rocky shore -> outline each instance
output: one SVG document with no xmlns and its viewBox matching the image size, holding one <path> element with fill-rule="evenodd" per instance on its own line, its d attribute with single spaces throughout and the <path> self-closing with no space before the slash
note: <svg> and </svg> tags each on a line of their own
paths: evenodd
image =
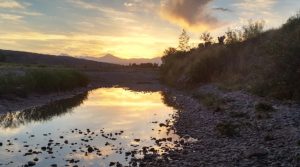
<svg viewBox="0 0 300 167">
<path fill-rule="evenodd" d="M 146 154 L 144 159 L 135 160 L 142 166 L 179 166 L 241 166 L 300 166 L 300 106 L 293 103 L 275 101 L 254 96 L 242 91 L 238 91 L 230 92 L 218 89 L 215 85 L 207 85 L 191 92 L 185 93 L 178 91 L 170 90 L 166 91 L 166 103 L 178 109 L 177 113 L 174 117 L 175 121 L 174 126 L 168 127 L 176 130 L 177 134 L 184 138 L 187 136 L 196 139 L 198 141 L 182 143 L 183 149 L 172 148 L 168 153 L 161 155 Z M 204 98 L 200 98 L 202 94 Z"/>
</svg>

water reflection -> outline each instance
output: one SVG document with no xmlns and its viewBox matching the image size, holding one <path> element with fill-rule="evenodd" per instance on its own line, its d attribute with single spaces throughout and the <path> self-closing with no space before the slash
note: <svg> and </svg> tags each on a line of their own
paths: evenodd
<svg viewBox="0 0 300 167">
<path fill-rule="evenodd" d="M 75 98 L 49 104 L 49 105 L 35 109 L 22 112 L 8 114 L 1 116 L 0 133 L 0 143 L 3 142 L 3 147 L 0 147 L 0 162 L 9 166 L 21 166 L 37 158 L 36 166 L 50 166 L 53 164 L 60 166 L 70 165 L 87 166 L 108 166 L 112 162 L 118 162 L 124 165 L 128 165 L 131 158 L 137 157 L 142 157 L 144 151 L 150 150 L 154 153 L 163 153 L 165 147 L 171 148 L 174 142 L 179 140 L 179 137 L 171 130 L 167 128 L 166 124 L 172 124 L 172 120 L 173 109 L 164 104 L 162 94 L 159 92 L 146 93 L 130 91 L 122 88 L 101 88 Z"/>
<path fill-rule="evenodd" d="M 67 113 L 72 111 L 73 108 L 82 104 L 85 99 L 86 99 L 88 94 L 84 93 L 76 96 L 72 98 L 53 102 L 49 104 L 44 106 L 31 109 L 28 109 L 21 112 L 10 112 L 6 114 L 0 115 L 0 128 L 16 128 L 34 121 L 35 122 L 48 121 L 52 119 L 54 117 L 62 116 Z"/>
</svg>

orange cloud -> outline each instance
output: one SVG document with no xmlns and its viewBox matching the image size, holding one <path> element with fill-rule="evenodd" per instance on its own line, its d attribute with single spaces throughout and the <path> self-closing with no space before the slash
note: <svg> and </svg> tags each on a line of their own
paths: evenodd
<svg viewBox="0 0 300 167">
<path fill-rule="evenodd" d="M 160 13 L 162 17 L 173 23 L 194 31 L 205 31 L 205 30 L 217 28 L 220 24 L 217 18 L 210 14 L 211 10 L 208 8 L 208 4 L 213 0 L 166 0 L 162 2 L 161 7 Z"/>
</svg>

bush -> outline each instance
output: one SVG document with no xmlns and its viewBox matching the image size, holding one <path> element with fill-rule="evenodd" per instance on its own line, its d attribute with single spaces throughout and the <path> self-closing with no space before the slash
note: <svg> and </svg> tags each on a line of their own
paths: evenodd
<svg viewBox="0 0 300 167">
<path fill-rule="evenodd" d="M 275 110 L 271 105 L 266 103 L 261 102 L 255 105 L 256 118 L 257 117 L 259 119 L 266 119 L 271 117 L 271 112 L 274 112 Z"/>
<path fill-rule="evenodd" d="M 265 22 L 263 21 L 258 21 L 254 22 L 251 20 L 249 20 L 248 25 L 243 26 L 243 36 L 242 34 L 243 40 L 246 40 L 257 37 L 259 35 L 263 32 Z"/>
<path fill-rule="evenodd" d="M 217 124 L 216 129 L 222 136 L 231 137 L 235 136 L 239 134 L 239 128 L 240 126 L 231 122 L 225 122 Z"/>
<path fill-rule="evenodd" d="M 258 112 L 272 112 L 276 110 L 272 107 L 272 105 L 265 103 L 261 102 L 255 105 L 255 110 Z"/>
<path fill-rule="evenodd" d="M 197 93 L 199 94 L 194 94 L 193 97 L 197 99 L 198 99 L 199 102 L 204 105 L 210 109 L 215 110 L 213 111 L 218 111 L 222 110 L 222 108 L 225 102 L 224 101 L 224 100 L 215 95 L 211 94 L 201 94 Z"/>
</svg>

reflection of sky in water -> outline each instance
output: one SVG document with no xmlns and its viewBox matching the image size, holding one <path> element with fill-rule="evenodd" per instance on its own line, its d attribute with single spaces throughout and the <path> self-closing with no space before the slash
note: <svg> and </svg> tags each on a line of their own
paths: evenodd
<svg viewBox="0 0 300 167">
<path fill-rule="evenodd" d="M 81 161 L 76 165 L 100 166 L 107 166 L 110 161 L 119 162 L 126 164 L 125 159 L 124 152 L 135 149 L 132 145 L 139 144 L 138 149 L 140 149 L 144 146 L 153 146 L 155 142 L 150 139 L 152 137 L 160 138 L 167 137 L 165 128 L 162 128 L 157 124 L 150 123 L 156 121 L 159 123 L 164 123 L 166 119 L 170 119 L 170 114 L 173 114 L 173 109 L 165 105 L 162 100 L 162 96 L 159 92 L 153 93 L 144 93 L 134 92 L 120 88 L 102 88 L 90 92 L 86 100 L 78 98 L 78 102 L 65 101 L 71 106 L 62 108 L 59 104 L 53 104 L 55 107 L 50 106 L 39 111 L 25 111 L 31 113 L 22 115 L 18 114 L 9 115 L 18 118 L 14 126 L 6 127 L 2 126 L 3 120 L 7 119 L 7 115 L 2 117 L 0 131 L 0 142 L 3 142 L 4 146 L 0 148 L 0 163 L 5 164 L 11 161 L 15 162 L 7 166 L 15 166 L 24 164 L 28 161 L 32 161 L 33 157 L 38 157 L 37 166 L 42 166 L 54 164 L 66 165 L 66 159 L 75 158 Z M 40 147 L 47 145 L 49 139 L 53 139 L 55 144 L 57 142 L 61 144 L 63 148 L 53 148 L 53 155 L 49 155 L 45 153 L 23 157 L 23 154 L 30 149 L 36 149 L 40 151 Z M 80 140 L 88 137 L 81 134 L 70 132 L 76 128 L 85 131 L 89 129 L 100 136 L 94 136 L 93 141 L 85 143 Z M 84 144 L 95 146 L 101 150 L 102 156 L 98 156 L 94 154 L 85 155 L 79 148 L 85 149 Z M 124 131 L 123 135 L 115 136 L 116 140 L 114 141 L 103 138 L 100 133 L 100 129 L 104 129 L 105 134 Z M 71 143 L 77 141 L 78 145 L 72 146 L 62 143 L 67 139 Z M 6 140 L 12 140 L 13 146 L 7 146 Z M 116 149 L 123 149 L 122 154 L 116 153 Z M 41 115 L 42 119 L 38 117 L 31 119 L 32 115 Z M 30 145 L 30 148 L 23 148 L 24 143 Z M 109 142 L 112 146 L 105 146 L 105 142 Z M 134 139 L 141 139 L 141 142 L 135 142 Z M 51 132 L 51 135 L 43 136 L 43 135 Z M 8 152 L 4 149 L 11 150 L 15 152 Z M 45 119 L 45 113 L 50 114 Z M 172 137 L 176 138 L 176 135 L 170 134 Z M 60 139 L 59 136 L 64 136 L 64 139 Z M 75 148 L 78 151 L 72 153 Z M 36 135 L 33 137 L 28 137 L 31 135 Z M 15 141 L 14 142 L 14 138 L 19 138 Z M 21 153 L 17 152 L 21 149 Z"/>
</svg>

